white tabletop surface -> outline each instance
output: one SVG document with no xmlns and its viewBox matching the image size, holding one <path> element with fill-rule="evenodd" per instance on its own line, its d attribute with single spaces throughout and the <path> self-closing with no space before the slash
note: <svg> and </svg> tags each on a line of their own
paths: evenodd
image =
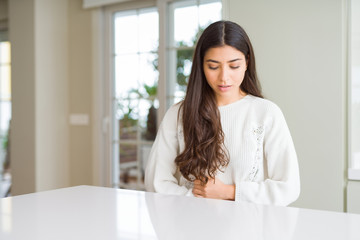
<svg viewBox="0 0 360 240">
<path fill-rule="evenodd" d="M 285 207 L 277 207 L 235 202 L 158 194 L 108 188 L 85 186 L 74 187 L 0 199 L 0 239 L 38 240 L 99 239 L 136 239 L 183 240 L 187 239 L 226 240 L 236 239 L 257 240 L 273 239 L 278 240 L 286 239 L 305 240 L 360 240 L 360 215 Z"/>
</svg>

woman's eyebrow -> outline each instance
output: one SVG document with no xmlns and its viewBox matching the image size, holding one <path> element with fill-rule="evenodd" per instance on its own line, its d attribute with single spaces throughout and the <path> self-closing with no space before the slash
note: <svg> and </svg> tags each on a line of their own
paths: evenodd
<svg viewBox="0 0 360 240">
<path fill-rule="evenodd" d="M 220 62 L 215 60 L 209 59 L 205 61 L 207 62 L 220 63 Z"/>
<path fill-rule="evenodd" d="M 242 60 L 241 58 L 237 58 L 229 61 L 227 62 L 229 63 L 237 61 Z"/>
<path fill-rule="evenodd" d="M 241 58 L 237 58 L 235 59 L 229 60 L 228 63 L 235 62 L 236 61 L 243 60 Z M 205 61 L 207 62 L 219 63 L 221 62 L 212 59 L 208 59 L 208 60 Z"/>
</svg>

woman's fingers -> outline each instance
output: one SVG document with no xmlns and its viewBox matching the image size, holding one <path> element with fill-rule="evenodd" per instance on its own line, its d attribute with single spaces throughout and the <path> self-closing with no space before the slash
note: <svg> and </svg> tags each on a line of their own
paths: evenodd
<svg viewBox="0 0 360 240">
<path fill-rule="evenodd" d="M 194 181 L 194 186 L 192 191 L 194 195 L 195 196 L 200 197 L 198 196 L 204 197 L 205 195 L 204 186 L 203 186 L 200 184 L 195 184 L 195 183 Z"/>
</svg>

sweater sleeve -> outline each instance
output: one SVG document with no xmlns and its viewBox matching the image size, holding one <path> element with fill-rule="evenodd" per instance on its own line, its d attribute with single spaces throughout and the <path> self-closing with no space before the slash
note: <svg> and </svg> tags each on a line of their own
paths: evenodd
<svg viewBox="0 0 360 240">
<path fill-rule="evenodd" d="M 145 172 L 145 186 L 147 191 L 168 194 L 183 195 L 192 196 L 192 189 L 189 189 L 184 186 L 180 186 L 176 177 L 177 167 L 175 163 L 175 159 L 179 151 L 179 144 L 177 136 L 177 119 L 179 107 L 179 104 L 173 106 L 168 110 L 163 119 L 152 147 L 148 160 Z"/>
<path fill-rule="evenodd" d="M 271 116 L 267 124 L 265 124 L 265 129 L 263 147 L 264 166 L 265 176 L 265 180 L 260 182 L 244 181 L 236 182 L 236 200 L 240 200 L 262 204 L 270 204 L 274 205 L 285 206 L 295 201 L 298 197 L 300 193 L 300 180 L 298 162 L 293 142 L 287 125 L 284 117 L 281 111 L 276 105 L 273 105 L 269 108 Z"/>
</svg>

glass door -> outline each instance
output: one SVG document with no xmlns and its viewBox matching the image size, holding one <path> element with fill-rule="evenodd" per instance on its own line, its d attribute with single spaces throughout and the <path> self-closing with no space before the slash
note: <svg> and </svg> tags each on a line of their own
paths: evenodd
<svg viewBox="0 0 360 240">
<path fill-rule="evenodd" d="M 148 156 L 157 132 L 157 126 L 161 121 L 165 110 L 175 103 L 181 101 L 184 97 L 192 63 L 192 57 L 197 39 L 205 27 L 211 23 L 221 19 L 221 0 L 190 0 L 183 1 L 159 0 L 160 11 L 155 7 L 148 7 L 130 8 L 130 4 L 122 10 L 117 8 L 112 10 L 110 23 L 111 43 L 109 48 L 110 56 L 110 98 L 111 104 L 107 105 L 110 112 L 111 123 L 110 128 L 110 153 L 105 153 L 111 156 L 112 183 L 114 187 L 144 190 L 144 172 Z M 163 44 L 159 47 L 159 36 L 167 36 Z M 159 22 L 159 19 L 167 19 L 163 22 Z"/>
<path fill-rule="evenodd" d="M 116 12 L 113 16 L 113 30 L 114 34 L 113 51 L 113 60 L 114 72 L 112 105 L 113 109 L 112 124 L 113 133 L 112 146 L 112 151 L 114 174 L 114 184 L 121 188 L 140 189 L 144 189 L 143 180 L 145 162 L 150 150 L 152 143 L 156 136 L 157 114 L 159 103 L 157 99 L 158 77 L 158 68 L 157 64 L 158 58 L 158 13 L 156 8 L 143 8 L 140 9 Z"/>
</svg>

